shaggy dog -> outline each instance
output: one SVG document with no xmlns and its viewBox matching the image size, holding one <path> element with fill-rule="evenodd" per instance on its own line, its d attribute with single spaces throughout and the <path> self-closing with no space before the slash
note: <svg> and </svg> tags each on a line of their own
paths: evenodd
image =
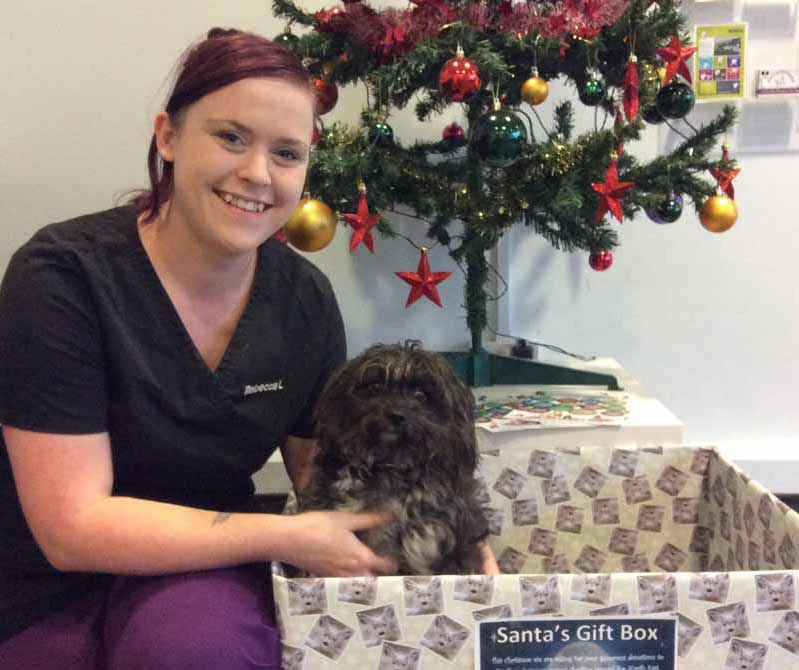
<svg viewBox="0 0 799 670">
<path fill-rule="evenodd" d="M 474 429 L 474 399 L 468 387 L 458 378 L 446 360 L 438 354 L 398 345 L 374 345 L 337 371 L 327 385 L 316 408 L 316 427 L 319 444 L 314 479 L 298 496 L 299 511 L 334 509 L 389 512 L 394 520 L 382 528 L 359 532 L 360 539 L 378 554 L 398 560 L 400 575 L 454 574 L 473 574 L 481 571 L 479 545 L 488 535 L 488 525 L 482 506 L 478 501 L 478 485 L 474 475 L 479 459 Z"/>
</svg>

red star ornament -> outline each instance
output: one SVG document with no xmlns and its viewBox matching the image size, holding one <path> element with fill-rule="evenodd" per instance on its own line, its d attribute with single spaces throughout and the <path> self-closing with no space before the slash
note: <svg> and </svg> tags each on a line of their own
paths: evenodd
<svg viewBox="0 0 799 670">
<path fill-rule="evenodd" d="M 371 231 L 374 226 L 380 221 L 381 217 L 379 214 L 370 214 L 365 192 L 361 192 L 358 205 L 357 213 L 347 213 L 343 215 L 344 220 L 355 230 L 350 242 L 350 252 L 352 253 L 362 241 L 370 252 L 374 253 L 374 243 Z"/>
<path fill-rule="evenodd" d="M 730 198 L 734 200 L 734 187 L 732 182 L 738 175 L 741 171 L 741 168 L 731 169 L 710 168 L 710 172 L 717 181 L 719 189 Z M 723 144 L 722 151 L 722 157 L 725 161 L 729 160 L 728 147 Z"/>
<path fill-rule="evenodd" d="M 611 160 L 607 170 L 605 182 L 596 182 L 592 183 L 592 187 L 596 192 L 600 194 L 600 202 L 595 217 L 595 223 L 598 223 L 603 217 L 608 210 L 622 223 L 622 213 L 620 199 L 634 186 L 634 182 L 619 182 L 617 168 L 615 160 Z"/>
<path fill-rule="evenodd" d="M 422 248 L 419 264 L 416 272 L 396 272 L 395 274 L 411 286 L 406 304 L 406 308 L 416 302 L 420 297 L 425 296 L 441 308 L 442 306 L 436 285 L 442 282 L 452 274 L 451 272 L 431 272 L 427 255 L 425 248 Z"/>
<path fill-rule="evenodd" d="M 658 49 L 658 54 L 668 63 L 665 76 L 662 82 L 664 86 L 670 82 L 677 72 L 688 82 L 691 83 L 691 73 L 685 61 L 690 56 L 696 51 L 696 47 L 684 47 L 677 35 L 672 37 L 668 46 Z"/>
</svg>

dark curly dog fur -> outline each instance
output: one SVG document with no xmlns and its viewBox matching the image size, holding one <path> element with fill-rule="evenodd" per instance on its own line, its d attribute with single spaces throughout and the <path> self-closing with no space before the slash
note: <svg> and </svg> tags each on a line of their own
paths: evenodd
<svg viewBox="0 0 799 670">
<path fill-rule="evenodd" d="M 488 524 L 478 499 L 475 472 L 479 459 L 473 424 L 474 397 L 444 358 L 435 353 L 393 345 L 374 345 L 338 370 L 326 386 L 316 410 L 317 434 L 320 444 L 314 481 L 298 495 L 299 510 L 344 509 L 355 511 L 389 510 L 395 521 L 382 528 L 359 533 L 360 538 L 377 553 L 399 561 L 399 574 L 414 575 L 441 574 L 475 574 L 481 566 L 478 544 L 487 537 Z"/>
</svg>

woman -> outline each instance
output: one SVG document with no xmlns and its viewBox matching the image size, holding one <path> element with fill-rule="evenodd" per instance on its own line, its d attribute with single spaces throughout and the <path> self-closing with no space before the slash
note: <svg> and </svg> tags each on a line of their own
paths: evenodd
<svg viewBox="0 0 799 670">
<path fill-rule="evenodd" d="M 380 514 L 312 513 L 289 517 L 252 512 L 252 476 L 278 445 L 295 488 L 304 485 L 313 452 L 310 417 L 314 401 L 331 371 L 346 358 L 341 316 L 328 280 L 307 261 L 270 237 L 284 225 L 302 195 L 314 120 L 314 99 L 305 70 L 293 55 L 256 35 L 215 29 L 185 55 L 165 111 L 156 116 L 149 158 L 151 188 L 126 206 L 45 227 L 13 256 L 0 291 L 0 418 L 4 448 L 0 450 L 0 667 L 44 669 L 279 668 L 279 644 L 270 608 L 265 560 L 282 560 L 321 575 L 389 574 L 395 566 L 360 543 L 353 531 L 386 523 Z"/>
</svg>

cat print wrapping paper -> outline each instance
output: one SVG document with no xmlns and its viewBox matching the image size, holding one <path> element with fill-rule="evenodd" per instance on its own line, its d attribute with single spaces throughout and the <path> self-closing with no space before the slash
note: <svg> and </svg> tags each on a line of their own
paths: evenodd
<svg viewBox="0 0 799 670">
<path fill-rule="evenodd" d="M 791 670 L 799 666 L 799 516 L 711 448 L 645 446 L 622 448 L 586 446 L 577 449 L 483 450 L 479 474 L 490 530 L 489 540 L 503 572 L 501 576 L 450 575 L 346 579 L 288 578 L 279 564 L 272 571 L 285 670 L 472 670 L 476 621 L 513 617 L 658 616 L 673 614 L 678 620 L 677 670 Z"/>
</svg>

